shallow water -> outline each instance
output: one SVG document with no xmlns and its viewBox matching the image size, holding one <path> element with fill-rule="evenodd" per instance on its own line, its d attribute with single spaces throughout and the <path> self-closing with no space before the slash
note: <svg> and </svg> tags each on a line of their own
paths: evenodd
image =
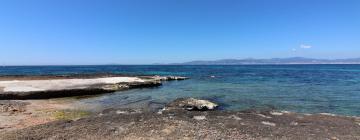
<svg viewBox="0 0 360 140">
<path fill-rule="evenodd" d="M 137 89 L 92 97 L 79 99 L 79 107 L 93 106 L 97 109 L 101 109 L 111 107 L 145 107 L 143 106 L 157 107 L 176 98 L 183 97 L 195 97 L 209 99 L 221 103 L 223 109 L 230 110 L 235 110 L 272 108 L 283 110 L 306 113 L 319 113 L 324 112 L 345 115 L 360 115 L 360 65 L 243 65 L 239 66 L 52 66 L 30 67 L 0 67 L 0 75 L 31 75 L 54 74 L 70 74 L 106 72 L 128 74 L 174 75 L 191 77 L 191 80 L 166 82 L 163 86 L 157 88 Z"/>
</svg>

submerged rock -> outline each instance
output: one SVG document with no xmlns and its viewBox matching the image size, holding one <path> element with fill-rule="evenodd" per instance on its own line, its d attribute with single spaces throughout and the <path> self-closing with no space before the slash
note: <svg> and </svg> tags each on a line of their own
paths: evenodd
<svg viewBox="0 0 360 140">
<path fill-rule="evenodd" d="M 188 77 L 176 76 L 155 76 L 151 77 L 151 78 L 161 81 L 166 81 L 179 80 L 183 80 L 190 79 Z"/>
<path fill-rule="evenodd" d="M 174 76 L 169 76 L 165 78 L 168 80 L 183 80 L 190 79 L 188 77 Z"/>
<path fill-rule="evenodd" d="M 191 98 L 180 98 L 168 104 L 166 107 L 171 109 L 172 108 L 179 108 L 191 111 L 201 111 L 214 110 L 217 106 L 218 108 L 218 104 L 211 102 L 207 100 L 202 100 Z"/>
</svg>

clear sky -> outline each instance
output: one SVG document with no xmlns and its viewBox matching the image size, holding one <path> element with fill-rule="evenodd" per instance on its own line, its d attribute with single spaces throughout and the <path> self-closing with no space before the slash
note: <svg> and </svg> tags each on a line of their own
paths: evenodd
<svg viewBox="0 0 360 140">
<path fill-rule="evenodd" d="M 143 64 L 181 62 L 195 60 L 210 60 L 230 58 L 254 58 L 293 57 L 298 56 L 316 58 L 345 58 L 360 57 L 360 0 L 0 0 L 0 64 L 10 65 L 83 64 Z"/>
</svg>

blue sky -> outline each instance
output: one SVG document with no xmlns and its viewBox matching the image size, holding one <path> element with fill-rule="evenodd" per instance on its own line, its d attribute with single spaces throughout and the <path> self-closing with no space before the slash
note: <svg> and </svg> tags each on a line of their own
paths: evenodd
<svg viewBox="0 0 360 140">
<path fill-rule="evenodd" d="M 360 57 L 360 0 L 354 0 L 0 0 L 0 63 L 7 65 L 19 65 L 104 64 L 114 63 L 121 64 L 143 64 L 181 62 L 195 60 L 210 60 L 230 58 L 258 58 L 291 57 L 298 56 L 316 58 L 345 58 Z"/>
</svg>

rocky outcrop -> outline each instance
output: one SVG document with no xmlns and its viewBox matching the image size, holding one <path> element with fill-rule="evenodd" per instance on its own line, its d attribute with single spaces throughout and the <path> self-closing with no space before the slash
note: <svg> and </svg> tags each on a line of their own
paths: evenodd
<svg viewBox="0 0 360 140">
<path fill-rule="evenodd" d="M 166 108 L 169 109 L 184 109 L 190 111 L 202 111 L 213 110 L 217 108 L 218 106 L 218 104 L 212 102 L 207 100 L 203 100 L 192 98 L 180 98 L 166 105 Z"/>
<path fill-rule="evenodd" d="M 26 99 L 45 99 L 62 97 L 66 97 L 88 95 L 92 95 L 99 94 L 108 93 L 136 88 L 142 88 L 157 87 L 162 85 L 161 81 L 168 80 L 183 80 L 187 78 L 183 77 L 178 77 L 174 76 L 168 77 L 150 76 L 145 77 L 107 77 L 78 79 L 69 77 L 65 79 L 52 79 L 48 77 L 50 79 L 42 79 L 38 76 L 36 80 L 15 80 L 17 81 L 10 80 L 4 81 L 0 81 L 0 100 L 10 100 L 17 99 L 21 100 Z"/>
<path fill-rule="evenodd" d="M 71 97 L 76 96 L 91 95 L 95 95 L 99 94 L 110 93 L 118 91 L 131 89 L 136 88 L 143 88 L 156 87 L 161 86 L 161 82 L 140 82 L 138 83 L 118 84 L 96 85 L 90 87 L 79 89 L 73 89 L 51 90 L 43 91 L 21 92 L 9 92 L 0 94 L 0 100 L 12 100 L 39 99 L 48 99 L 52 98 Z"/>
</svg>

